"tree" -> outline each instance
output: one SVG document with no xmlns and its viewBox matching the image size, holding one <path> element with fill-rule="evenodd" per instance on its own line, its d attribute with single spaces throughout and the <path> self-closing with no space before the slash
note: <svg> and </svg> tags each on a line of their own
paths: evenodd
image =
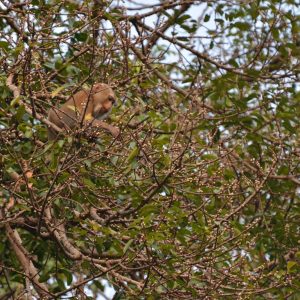
<svg viewBox="0 0 300 300">
<path fill-rule="evenodd" d="M 25 295 L 30 299 L 86 299 L 109 298 L 105 289 L 111 285 L 115 292 L 114 299 L 300 299 L 299 250 L 300 213 L 299 206 L 300 169 L 299 120 L 300 115 L 299 72 L 299 4 L 295 1 L 205 1 L 187 0 L 150 2 L 89 0 L 78 1 L 34 0 L 30 1 L 1 1 L 0 37 L 1 65 L 0 105 L 1 224 L 0 269 L 0 299 L 20 299 Z M 80 132 L 63 133 L 57 141 L 47 142 L 47 126 L 54 126 L 47 119 L 47 110 L 65 101 L 83 86 L 90 86 L 96 82 L 107 82 L 114 88 L 119 100 L 108 122 L 120 128 L 122 134 L 116 139 L 101 129 L 97 140 Z"/>
</svg>

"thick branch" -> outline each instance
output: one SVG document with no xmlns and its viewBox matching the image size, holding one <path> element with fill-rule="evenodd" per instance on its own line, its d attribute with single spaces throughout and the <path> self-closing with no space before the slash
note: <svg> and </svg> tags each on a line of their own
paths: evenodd
<svg viewBox="0 0 300 300">
<path fill-rule="evenodd" d="M 23 269 L 25 273 L 28 277 L 37 292 L 42 299 L 50 299 L 50 293 L 48 289 L 44 283 L 39 283 L 39 278 L 38 271 L 33 264 L 30 258 L 30 254 L 27 251 L 22 245 L 21 239 L 17 231 L 12 229 L 9 223 L 6 223 L 5 226 L 7 236 L 10 243 Z"/>
</svg>

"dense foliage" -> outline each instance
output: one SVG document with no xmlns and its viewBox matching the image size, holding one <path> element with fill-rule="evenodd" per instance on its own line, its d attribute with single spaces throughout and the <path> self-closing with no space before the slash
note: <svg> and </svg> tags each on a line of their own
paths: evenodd
<svg viewBox="0 0 300 300">
<path fill-rule="evenodd" d="M 300 114 L 299 66 L 300 62 L 299 2 L 295 0 L 217 1 L 178 0 L 170 1 L 147 1 L 64 0 L 33 0 L 29 1 L 0 1 L 0 38 L 1 67 L 0 82 L 0 229 L 0 296 L 14 299 L 72 299 L 110 299 L 115 292 L 115 299 L 300 299 L 300 238 L 300 158 L 299 126 Z M 54 142 L 47 141 L 47 113 L 50 107 L 63 103 L 81 87 L 91 86 L 95 82 L 108 82 L 117 93 L 118 103 L 106 121 L 120 128 L 122 134 L 116 139 L 102 129 L 97 140 L 76 132 L 62 135 Z"/>
</svg>

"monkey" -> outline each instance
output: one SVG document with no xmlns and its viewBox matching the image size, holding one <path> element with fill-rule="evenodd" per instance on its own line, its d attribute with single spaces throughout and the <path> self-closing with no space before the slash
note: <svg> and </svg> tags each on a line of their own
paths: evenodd
<svg viewBox="0 0 300 300">
<path fill-rule="evenodd" d="M 112 89 L 109 85 L 102 83 L 95 83 L 90 90 L 81 90 L 76 93 L 59 108 L 50 108 L 48 115 L 48 120 L 56 125 L 60 128 L 66 130 L 72 130 L 76 128 L 93 126 L 93 128 L 98 128 L 100 127 L 110 132 L 116 138 L 119 134 L 119 129 L 104 122 L 102 120 L 107 117 L 116 101 L 115 95 Z M 58 134 L 52 127 L 48 127 L 48 140 L 54 140 Z"/>
</svg>

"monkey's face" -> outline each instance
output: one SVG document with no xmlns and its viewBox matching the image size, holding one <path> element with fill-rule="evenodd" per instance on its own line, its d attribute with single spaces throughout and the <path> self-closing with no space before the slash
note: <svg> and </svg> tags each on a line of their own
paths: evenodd
<svg viewBox="0 0 300 300">
<path fill-rule="evenodd" d="M 115 96 L 114 92 L 113 91 L 109 85 L 102 83 L 98 83 L 93 86 L 92 92 L 94 101 L 93 114 L 93 116 L 98 119 L 103 119 L 109 114 L 111 110 L 113 105 L 116 103 Z"/>
</svg>

